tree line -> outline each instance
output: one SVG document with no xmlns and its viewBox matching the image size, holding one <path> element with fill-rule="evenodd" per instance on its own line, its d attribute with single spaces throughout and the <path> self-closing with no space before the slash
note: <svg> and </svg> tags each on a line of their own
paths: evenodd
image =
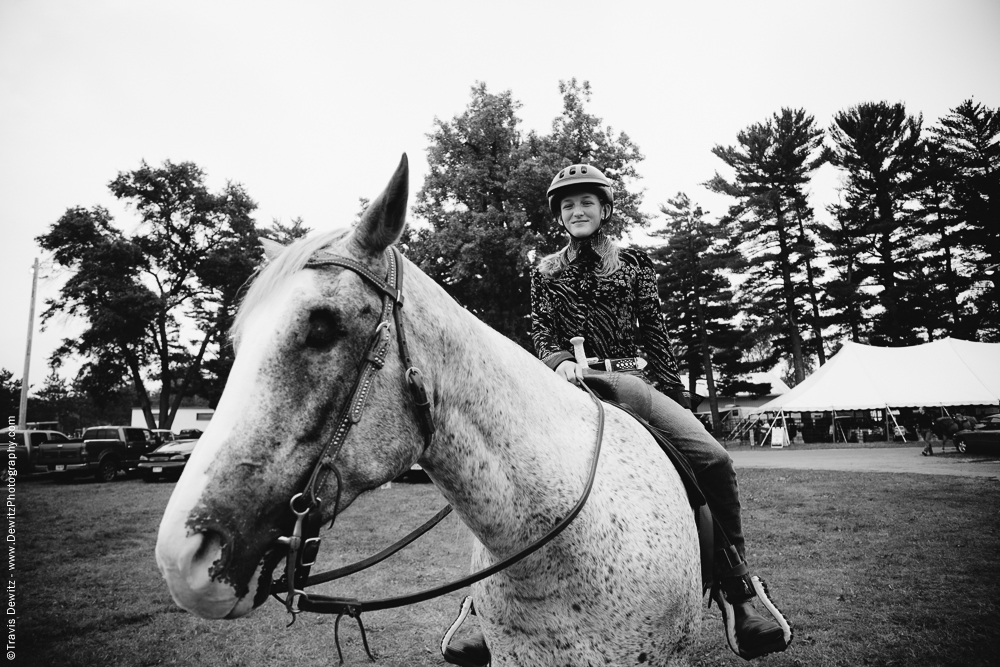
<svg viewBox="0 0 1000 667">
<path fill-rule="evenodd" d="M 1000 342 L 1000 271 L 1000 111 L 966 99 L 933 126 L 925 129 L 922 117 L 908 114 L 903 103 L 862 103 L 837 113 L 825 131 L 806 110 L 785 108 L 739 133 L 735 145 L 713 147 L 713 153 L 732 170 L 730 179 L 718 174 L 705 183 L 710 190 L 732 197 L 733 203 L 720 220 L 709 222 L 681 195 L 662 209 L 668 220 L 665 245 L 653 251 L 660 257 L 661 293 L 667 312 L 686 315 L 688 322 L 678 330 L 692 379 L 712 367 L 703 361 L 714 347 L 726 356 L 733 332 L 721 325 L 737 321 L 744 333 L 738 348 L 753 352 L 731 368 L 736 371 L 773 366 L 779 359 L 788 360 L 792 385 L 838 350 L 844 340 L 889 347 L 912 345 L 949 336 L 969 340 Z M 827 208 L 832 222 L 818 221 L 807 197 L 812 174 L 827 162 L 840 172 L 839 202 Z M 740 276 L 730 304 L 725 285 L 716 290 L 685 286 L 676 273 L 702 284 L 729 271 Z M 712 303 L 723 312 L 714 332 L 695 316 Z M 702 239 L 703 253 L 688 252 L 690 230 Z"/>
<path fill-rule="evenodd" d="M 658 271 L 665 320 L 693 389 L 698 378 L 707 378 L 711 394 L 763 390 L 741 379 L 786 359 L 793 384 L 832 355 L 844 339 L 879 345 L 907 345 L 947 336 L 986 341 L 1000 341 L 1000 276 L 987 270 L 1000 262 L 1000 112 L 967 99 L 929 129 L 900 103 L 863 103 L 839 112 L 825 130 L 804 110 L 786 108 L 738 133 L 735 144 L 711 149 L 729 171 L 709 177 L 705 186 L 732 199 L 728 212 L 713 220 L 683 192 L 663 203 L 650 252 Z M 210 193 L 197 165 L 167 163 L 119 174 L 108 187 L 141 218 L 133 234 L 122 233 L 105 208 L 69 209 L 38 241 L 70 275 L 58 298 L 48 301 L 43 320 L 62 312 L 82 318 L 88 326 L 79 338 L 65 341 L 50 361 L 55 368 L 70 354 L 85 360 L 70 393 L 106 398 L 130 387 L 150 426 L 168 427 L 183 397 L 198 394 L 216 403 L 233 360 L 226 336 L 243 287 L 261 261 L 260 235 L 285 243 L 308 232 L 301 219 L 260 228 L 251 215 L 257 206 L 238 183 Z M 644 156 L 630 137 L 589 112 L 591 87 L 574 79 L 558 84 L 564 107 L 547 132 L 523 131 L 512 92 L 491 93 L 483 82 L 473 86 L 467 109 L 449 120 L 434 119 L 427 152 L 429 171 L 414 201 L 414 218 L 401 243 L 405 253 L 471 312 L 530 351 L 530 268 L 565 242 L 565 233 L 549 214 L 545 192 L 553 174 L 570 163 L 598 165 L 615 183 L 614 237 L 649 225 L 654 219 L 642 212 L 637 168 Z M 821 221 L 808 203 L 810 178 L 826 163 L 842 173 L 839 201 Z"/>
<path fill-rule="evenodd" d="M 989 270 L 1000 262 L 1000 112 L 967 99 L 929 129 L 901 103 L 861 103 L 837 113 L 828 129 L 821 128 L 805 110 L 785 108 L 739 132 L 733 145 L 711 148 L 731 175 L 714 174 L 705 183 L 709 190 L 731 197 L 730 209 L 714 221 L 683 192 L 662 205 L 663 226 L 649 252 L 657 267 L 665 320 L 693 393 L 698 379 L 706 377 L 716 419 L 715 394 L 768 389 L 743 380 L 750 371 L 770 369 L 785 359 L 792 385 L 830 357 L 846 339 L 881 346 L 910 345 L 947 336 L 1000 342 L 1000 274 Z M 552 174 L 565 165 L 584 161 L 601 167 L 615 181 L 616 213 L 612 235 L 649 225 L 651 219 L 638 210 L 643 197 L 636 186 L 637 167 L 643 156 L 633 141 L 587 111 L 591 88 L 574 80 L 559 84 L 564 106 L 547 134 L 519 130 L 518 105 L 509 91 L 494 95 L 479 83 L 465 112 L 448 121 L 436 120 L 428 152 L 430 175 L 418 195 L 416 213 L 427 225 L 412 228 L 405 239 L 406 253 L 471 311 L 530 350 L 530 269 L 537 259 L 564 244 L 564 233 L 547 212 L 545 192 Z M 808 197 L 813 174 L 826 163 L 841 172 L 840 202 L 828 209 L 830 223 L 817 218 Z"/>
</svg>

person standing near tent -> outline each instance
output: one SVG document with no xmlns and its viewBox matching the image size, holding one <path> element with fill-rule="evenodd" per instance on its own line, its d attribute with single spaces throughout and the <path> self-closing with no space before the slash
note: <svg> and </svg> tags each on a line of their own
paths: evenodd
<svg viewBox="0 0 1000 667">
<path fill-rule="evenodd" d="M 934 455 L 931 443 L 931 438 L 933 434 L 933 430 L 934 420 L 924 407 L 920 407 L 914 417 L 914 422 L 918 435 L 925 443 L 925 447 L 922 452 L 923 455 L 928 456 Z"/>
</svg>

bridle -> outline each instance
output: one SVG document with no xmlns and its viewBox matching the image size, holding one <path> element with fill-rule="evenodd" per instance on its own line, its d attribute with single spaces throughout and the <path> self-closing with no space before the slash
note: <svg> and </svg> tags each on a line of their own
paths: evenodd
<svg viewBox="0 0 1000 667">
<path fill-rule="evenodd" d="M 321 524 L 322 499 L 319 495 L 332 471 L 338 482 L 334 504 L 333 521 L 339 509 L 341 483 L 340 474 L 334 463 L 353 425 L 359 422 L 370 394 L 375 375 L 383 367 L 390 348 L 389 322 L 395 322 L 399 350 L 412 400 L 417 408 L 419 421 L 423 432 L 425 449 L 431 442 L 435 429 L 429 403 L 420 370 L 412 365 L 406 338 L 402 312 L 403 299 L 402 290 L 403 281 L 402 260 L 397 249 L 393 246 L 388 254 L 388 273 L 384 280 L 363 264 L 353 259 L 321 251 L 307 261 L 305 268 L 336 266 L 352 270 L 382 294 L 382 305 L 378 323 L 371 337 L 352 390 L 338 417 L 336 429 L 318 457 L 304 488 L 290 499 L 289 506 L 296 519 L 291 535 L 278 538 L 279 543 L 288 547 L 284 579 L 274 583 L 288 592 L 284 603 L 289 612 L 295 613 L 296 598 L 308 597 L 304 591 L 296 587 L 296 582 L 303 582 L 303 588 L 308 584 L 307 577 L 317 555 L 321 540 L 318 535 Z"/>
<path fill-rule="evenodd" d="M 363 264 L 353 259 L 321 251 L 307 261 L 305 268 L 336 266 L 353 271 L 376 289 L 383 296 L 379 321 L 371 338 L 352 390 L 340 413 L 334 433 L 319 455 L 303 490 L 288 501 L 296 521 L 290 535 L 277 538 L 278 545 L 287 547 L 284 576 L 272 582 L 272 595 L 284 604 L 293 620 L 302 611 L 337 615 L 335 638 L 342 665 L 343 661 L 338 635 L 340 619 L 345 615 L 356 619 L 360 627 L 365 650 L 373 661 L 360 617 L 362 612 L 400 607 L 428 600 L 466 587 L 511 566 L 539 549 L 554 538 L 572 522 L 583 508 L 593 486 L 603 437 L 604 412 L 602 403 L 590 388 L 582 384 L 599 408 L 596 443 L 588 480 L 579 500 L 570 512 L 544 535 L 519 551 L 487 568 L 448 584 L 413 594 L 371 601 L 308 594 L 304 589 L 309 586 L 334 580 L 370 567 L 395 553 L 429 530 L 448 515 L 452 508 L 448 505 L 422 525 L 386 549 L 362 561 L 310 577 L 310 570 L 316 559 L 320 544 L 321 511 L 323 500 L 318 494 L 324 487 L 331 472 L 338 479 L 330 528 L 336 520 L 340 502 L 341 476 L 334 463 L 352 426 L 361 420 L 375 375 L 384 365 L 391 344 L 390 321 L 395 324 L 400 358 L 405 369 L 405 376 L 424 439 L 424 451 L 431 445 L 435 428 L 421 371 L 413 366 L 406 340 L 403 313 L 403 263 L 399 250 L 392 246 L 386 251 L 388 266 L 386 278 L 382 279 Z M 287 593 L 283 600 L 279 593 Z"/>
</svg>

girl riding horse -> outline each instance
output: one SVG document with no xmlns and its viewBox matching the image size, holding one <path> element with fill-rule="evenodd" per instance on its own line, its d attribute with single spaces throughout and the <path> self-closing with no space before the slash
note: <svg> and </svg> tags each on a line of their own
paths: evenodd
<svg viewBox="0 0 1000 667">
<path fill-rule="evenodd" d="M 727 640 L 733 651 L 747 659 L 786 649 L 792 638 L 791 627 L 767 598 L 766 589 L 751 575 L 746 563 L 738 485 L 731 457 L 691 412 L 677 372 L 677 366 L 661 316 L 654 267 L 645 252 L 619 248 L 604 230 L 614 210 L 612 183 L 593 165 L 575 164 L 557 172 L 547 192 L 551 214 L 570 236 L 564 248 L 542 259 L 532 276 L 532 336 L 538 357 L 562 379 L 580 385 L 592 368 L 581 366 L 573 356 L 571 338 L 581 336 L 585 339 L 588 353 L 597 357 L 591 365 L 595 369 L 624 371 L 663 388 L 663 393 L 640 383 L 640 391 L 648 396 L 648 421 L 662 432 L 688 458 L 716 521 L 716 545 L 728 545 L 716 552 L 713 595 L 723 613 Z M 489 652 L 480 636 L 443 647 L 446 661 L 467 667 L 489 664 Z M 637 326 L 649 364 L 639 371 L 634 332 Z M 762 616 L 752 604 L 758 595 L 773 618 Z"/>
</svg>

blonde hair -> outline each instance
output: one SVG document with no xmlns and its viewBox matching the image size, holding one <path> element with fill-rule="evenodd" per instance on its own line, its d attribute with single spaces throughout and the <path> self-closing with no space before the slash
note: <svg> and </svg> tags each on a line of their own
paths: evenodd
<svg viewBox="0 0 1000 667">
<path fill-rule="evenodd" d="M 585 239 L 578 239 L 571 236 L 569 242 L 560 250 L 543 258 L 539 263 L 538 270 L 545 278 L 556 278 L 577 257 L 585 243 L 589 244 L 600 259 L 600 266 L 595 275 L 606 277 L 616 272 L 620 267 L 619 246 L 600 229 L 591 236 Z"/>
<path fill-rule="evenodd" d="M 250 287 L 242 300 L 229 333 L 235 347 L 237 346 L 250 313 L 286 278 L 304 268 L 306 264 L 313 254 L 347 235 L 351 228 L 343 228 L 315 236 L 298 239 L 288 246 L 275 258 L 267 262 L 251 280 Z"/>
</svg>

